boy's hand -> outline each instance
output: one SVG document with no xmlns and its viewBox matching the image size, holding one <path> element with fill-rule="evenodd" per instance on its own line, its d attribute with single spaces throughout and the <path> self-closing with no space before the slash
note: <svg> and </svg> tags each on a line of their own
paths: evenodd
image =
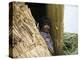
<svg viewBox="0 0 80 60">
<path fill-rule="evenodd" d="M 54 50 L 50 48 L 49 49 L 52 54 L 54 54 Z"/>
</svg>

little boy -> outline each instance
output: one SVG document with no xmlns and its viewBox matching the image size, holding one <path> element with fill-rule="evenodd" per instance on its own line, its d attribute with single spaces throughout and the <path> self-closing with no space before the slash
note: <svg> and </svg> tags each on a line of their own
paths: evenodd
<svg viewBox="0 0 80 60">
<path fill-rule="evenodd" d="M 52 39 L 50 35 L 50 23 L 48 18 L 42 18 L 41 21 L 40 25 L 39 23 L 40 31 L 40 32 L 42 36 L 47 44 L 48 48 L 52 55 L 54 54 L 53 45 Z"/>
</svg>

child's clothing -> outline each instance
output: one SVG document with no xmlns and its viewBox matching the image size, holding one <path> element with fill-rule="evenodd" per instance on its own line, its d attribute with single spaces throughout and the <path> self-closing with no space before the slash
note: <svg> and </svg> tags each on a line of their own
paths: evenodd
<svg viewBox="0 0 80 60">
<path fill-rule="evenodd" d="M 46 42 L 48 46 L 48 48 L 53 50 L 53 44 L 50 34 L 45 32 L 40 32 Z"/>
</svg>

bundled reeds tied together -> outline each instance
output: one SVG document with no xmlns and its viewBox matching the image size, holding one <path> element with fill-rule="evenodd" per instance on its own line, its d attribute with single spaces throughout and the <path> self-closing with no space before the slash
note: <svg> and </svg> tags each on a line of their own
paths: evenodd
<svg viewBox="0 0 80 60">
<path fill-rule="evenodd" d="M 14 58 L 21 57 L 36 57 L 47 56 L 51 56 L 51 55 L 45 42 L 45 41 L 40 34 L 38 28 L 36 27 L 35 20 L 32 15 L 30 9 L 31 8 L 27 8 L 29 7 L 23 3 L 19 2 L 12 2 L 9 7 L 9 14 L 10 12 L 9 16 L 10 14 L 9 19 L 10 17 L 9 26 L 9 56 Z M 12 9 L 12 13 L 11 11 Z"/>
</svg>

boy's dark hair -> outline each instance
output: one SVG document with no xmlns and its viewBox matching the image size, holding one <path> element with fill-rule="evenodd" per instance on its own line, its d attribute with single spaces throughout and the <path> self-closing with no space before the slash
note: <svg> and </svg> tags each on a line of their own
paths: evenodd
<svg viewBox="0 0 80 60">
<path fill-rule="evenodd" d="M 42 29 L 44 25 L 48 25 L 51 26 L 50 19 L 47 17 L 41 17 L 39 20 L 39 29 L 41 30 Z"/>
</svg>

